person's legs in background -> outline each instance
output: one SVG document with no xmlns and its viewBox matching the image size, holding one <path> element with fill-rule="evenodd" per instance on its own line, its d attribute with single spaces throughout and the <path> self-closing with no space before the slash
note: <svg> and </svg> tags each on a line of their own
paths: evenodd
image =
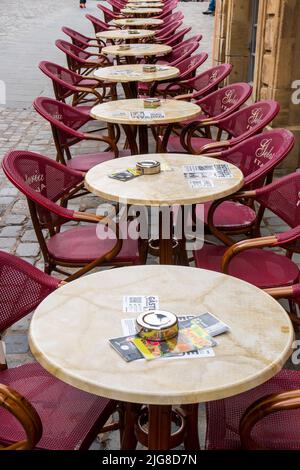
<svg viewBox="0 0 300 470">
<path fill-rule="evenodd" d="M 80 8 L 86 8 L 86 0 L 80 0 Z"/>
<path fill-rule="evenodd" d="M 207 15 L 209 14 L 214 15 L 215 11 L 215 6 L 216 0 L 210 0 L 210 2 L 207 10 L 203 12 L 203 14 L 207 14 Z"/>
</svg>

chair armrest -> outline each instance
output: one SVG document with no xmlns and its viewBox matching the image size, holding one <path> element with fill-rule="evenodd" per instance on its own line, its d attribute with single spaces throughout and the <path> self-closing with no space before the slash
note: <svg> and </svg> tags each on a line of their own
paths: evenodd
<svg viewBox="0 0 300 470">
<path fill-rule="evenodd" d="M 271 414 L 283 411 L 293 410 L 300 408 L 300 390 L 293 390 L 291 391 L 268 395 L 258 400 L 249 407 L 245 412 L 240 421 L 239 430 L 241 438 L 242 447 L 250 450 L 261 449 L 258 443 L 255 442 L 251 436 L 251 432 L 256 423 L 263 419 L 265 417 Z"/>
<path fill-rule="evenodd" d="M 193 93 L 188 93 L 186 94 L 178 95 L 173 99 L 178 100 L 190 101 L 193 97 L 194 96 Z"/>
<path fill-rule="evenodd" d="M 203 146 L 199 154 L 209 153 L 211 149 L 212 150 L 220 148 L 227 148 L 231 146 L 231 145 L 230 141 L 218 141 L 220 142 L 216 142 L 208 144 L 204 146 Z M 212 125 L 214 123 L 209 123 L 209 125 Z"/>
<path fill-rule="evenodd" d="M 0 371 L 3 370 L 7 369 L 7 365 L 5 353 L 5 342 L 0 340 Z"/>
<path fill-rule="evenodd" d="M 79 93 L 89 94 L 93 94 L 97 99 L 98 103 L 102 103 L 103 101 L 103 97 L 97 90 L 93 88 L 83 87 L 79 85 L 76 86 L 76 91 Z"/>
<path fill-rule="evenodd" d="M 223 256 L 222 263 L 222 272 L 228 275 L 228 268 L 231 261 L 235 256 L 249 249 L 254 249 L 269 247 L 273 247 L 278 246 L 278 240 L 275 235 L 270 236 L 252 239 L 246 240 L 241 241 L 229 247 L 226 251 Z"/>
<path fill-rule="evenodd" d="M 16 443 L 5 448 L 8 450 L 28 450 L 33 449 L 41 438 L 42 434 L 42 424 L 39 415 L 27 399 L 11 388 L 0 383 L 0 407 L 2 407 L 12 414 L 20 423 L 25 430 L 27 439 Z M 29 376 L 28 380 L 30 380 Z"/>
<path fill-rule="evenodd" d="M 294 293 L 293 290 L 293 286 L 288 286 L 284 287 L 280 287 L 276 288 L 264 289 L 264 291 L 274 298 L 278 299 L 287 298 L 292 298 Z"/>
</svg>

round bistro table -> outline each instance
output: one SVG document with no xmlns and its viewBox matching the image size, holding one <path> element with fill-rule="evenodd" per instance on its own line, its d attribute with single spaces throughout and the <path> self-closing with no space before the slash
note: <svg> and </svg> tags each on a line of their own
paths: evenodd
<svg viewBox="0 0 300 470">
<path fill-rule="evenodd" d="M 126 134 L 131 150 L 132 154 L 144 154 L 148 153 L 148 126 L 156 126 L 169 124 L 183 121 L 195 118 L 200 114 L 201 110 L 199 106 L 193 103 L 171 99 L 161 100 L 161 105 L 155 109 L 148 109 L 144 108 L 143 99 L 127 99 L 98 104 L 91 109 L 91 116 L 95 119 L 106 122 L 120 124 L 123 128 Z M 104 67 L 96 71 L 97 77 L 110 81 L 113 77 L 108 74 L 112 67 Z M 136 136 L 132 129 L 138 127 L 139 145 L 137 145 Z M 150 73 L 146 72 L 147 78 L 151 81 L 156 82 L 155 73 L 152 78 Z M 135 81 L 144 81 L 135 77 L 129 77 L 135 79 Z M 115 81 L 120 81 L 120 77 Z M 130 67 L 139 67 L 136 65 Z M 129 66 L 122 66 L 127 68 Z"/>
<path fill-rule="evenodd" d="M 130 64 L 126 65 L 121 65 L 99 68 L 93 72 L 95 79 L 117 83 L 122 83 L 122 84 L 126 98 L 131 99 L 130 101 L 142 101 L 136 99 L 138 92 L 138 82 L 143 82 L 152 83 L 157 81 L 170 80 L 177 77 L 180 73 L 179 68 L 168 66 L 157 66 L 156 72 L 151 73 L 143 71 L 143 64 Z M 96 119 L 99 112 L 110 113 L 116 113 L 116 109 L 124 109 L 124 102 L 129 100 L 119 100 L 114 102 L 113 106 L 101 110 L 95 107 L 91 110 L 96 112 L 94 117 Z"/>
<path fill-rule="evenodd" d="M 173 255 L 173 240 L 171 229 L 167 228 L 169 237 L 165 235 L 163 223 L 167 223 L 163 217 L 163 212 L 167 213 L 170 207 L 180 206 L 182 213 L 185 206 L 189 206 L 219 199 L 237 191 L 243 186 L 243 174 L 235 165 L 228 164 L 232 174 L 232 178 L 217 178 L 213 179 L 214 186 L 209 188 L 192 188 L 184 176 L 183 166 L 188 165 L 208 165 L 224 163 L 219 160 L 207 157 L 184 154 L 147 154 L 111 160 L 97 165 L 87 172 L 85 179 L 85 186 L 92 193 L 108 201 L 122 203 L 128 206 L 159 207 L 162 215 L 159 221 L 159 254 L 160 264 L 174 264 Z M 125 182 L 110 178 L 112 173 L 135 167 L 136 162 L 146 159 L 155 159 L 161 163 L 162 168 L 167 166 L 171 171 L 162 171 L 158 174 L 152 175 L 144 175 Z M 182 263 L 188 264 L 185 247 L 184 229 L 180 235 L 183 235 L 179 241 L 182 254 Z"/>
<path fill-rule="evenodd" d="M 129 16 L 146 17 L 162 13 L 163 10 L 160 8 L 140 8 L 137 4 L 136 8 L 125 8 L 121 10 L 121 13 L 126 16 Z"/>
<path fill-rule="evenodd" d="M 59 379 L 81 390 L 123 402 L 148 405 L 148 433 L 136 426 L 141 441 L 153 450 L 165 450 L 175 446 L 179 437 L 171 434 L 172 405 L 180 405 L 186 413 L 186 447 L 190 450 L 199 449 L 197 411 L 198 403 L 221 399 L 239 394 L 264 383 L 279 372 L 292 352 L 293 328 L 288 316 L 280 304 L 261 290 L 234 277 L 200 269 L 174 266 L 139 266 L 119 268 L 85 276 L 61 287 L 47 297 L 36 310 L 31 321 L 29 336 L 30 348 L 37 361 L 49 372 Z M 133 295 L 159 295 L 160 308 L 176 313 L 196 315 L 209 311 L 230 326 L 230 331 L 216 338 L 215 357 L 145 360 L 127 363 L 110 347 L 108 339 L 122 336 L 121 319 L 128 318 L 129 313 L 122 313 L 122 296 Z M 121 447 L 125 449 L 134 448 L 136 443 L 132 433 L 133 427 L 126 416 L 125 424 L 132 428 L 124 430 Z"/>
<path fill-rule="evenodd" d="M 154 27 L 162 25 L 164 21 L 160 19 L 150 18 L 127 18 L 125 19 L 119 19 L 113 20 L 110 24 L 112 25 L 124 27 Z"/>
<path fill-rule="evenodd" d="M 155 30 L 126 30 L 116 29 L 114 30 L 103 31 L 96 34 L 96 37 L 103 40 L 108 40 L 113 43 L 116 41 L 124 41 L 128 43 L 132 42 L 134 40 L 138 40 L 147 39 L 151 38 L 155 36 Z"/>
<path fill-rule="evenodd" d="M 114 45 L 103 47 L 101 53 L 107 55 L 116 56 L 118 61 L 122 57 L 126 58 L 127 63 L 132 64 L 136 64 L 136 57 L 144 57 L 146 63 L 151 63 L 158 56 L 169 54 L 172 50 L 172 47 L 167 45 L 146 43 L 147 44 L 140 43 L 138 44 L 130 44 L 130 49 L 126 50 L 120 50 L 119 45 Z M 157 67 L 163 70 L 164 66 L 158 66 Z"/>
</svg>

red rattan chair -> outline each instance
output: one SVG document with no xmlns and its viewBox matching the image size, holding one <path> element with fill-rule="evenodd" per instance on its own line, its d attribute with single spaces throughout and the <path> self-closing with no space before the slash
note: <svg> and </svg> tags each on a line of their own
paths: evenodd
<svg viewBox="0 0 300 470">
<path fill-rule="evenodd" d="M 299 278 L 299 267 L 289 258 L 299 245 L 300 235 L 300 205 L 299 201 L 300 187 L 300 173 L 293 173 L 259 189 L 237 193 L 232 199 L 238 202 L 247 200 L 260 205 L 260 210 L 268 209 L 287 224 L 290 229 L 282 233 L 259 238 L 246 240 L 236 243 L 226 234 L 217 229 L 212 223 L 215 207 L 223 201 L 214 202 L 208 214 L 209 228 L 214 235 L 226 245 L 214 245 L 205 243 L 202 249 L 194 252 L 195 265 L 200 268 L 226 273 L 246 281 L 259 287 L 265 289 L 291 285 L 297 283 Z M 279 248 L 286 249 L 287 257 L 269 249 L 265 250 L 262 248 Z M 272 152 L 271 148 L 268 152 Z"/>
<path fill-rule="evenodd" d="M 164 40 L 170 38 L 174 33 L 175 35 L 176 30 L 182 26 L 183 22 L 182 20 L 178 20 L 167 24 L 160 30 L 156 33 L 155 38 L 158 42 L 164 42 Z"/>
<path fill-rule="evenodd" d="M 33 224 L 44 258 L 45 270 L 49 275 L 54 270 L 68 276 L 68 281 L 79 277 L 98 266 L 118 266 L 140 264 L 138 242 L 129 238 L 125 233 L 119 234 L 119 226 L 113 227 L 113 223 L 107 218 L 68 209 L 62 203 L 81 187 L 83 182 L 83 174 L 68 168 L 61 164 L 41 155 L 30 152 L 18 151 L 12 151 L 4 157 L 2 167 L 7 177 L 27 198 Z M 60 267 L 81 268 L 70 276 L 67 272 L 63 271 Z M 66 223 L 71 222 L 89 222 L 84 225 L 80 225 L 67 229 Z M 97 227 L 98 223 L 107 224 L 106 232 Z M 64 230 L 60 230 L 64 225 Z"/>
<path fill-rule="evenodd" d="M 83 75 L 87 75 L 91 73 L 94 69 L 101 67 L 108 66 L 112 65 L 112 64 L 107 57 L 101 54 L 97 53 L 91 53 L 74 45 L 63 40 L 57 40 L 55 43 L 58 49 L 60 49 L 66 56 L 67 63 L 69 69 L 73 71 Z"/>
<path fill-rule="evenodd" d="M 186 141 L 188 136 L 193 133 L 194 127 L 206 137 L 207 129 L 207 125 L 215 120 L 220 120 L 228 116 L 238 110 L 248 99 L 251 95 L 252 91 L 252 87 L 246 83 L 236 83 L 222 88 L 212 92 L 231 72 L 232 68 L 229 64 L 223 64 L 209 69 L 196 77 L 181 84 L 181 91 L 189 91 L 189 93 L 175 96 L 175 100 L 184 100 L 189 101 L 195 98 L 203 97 L 195 102 L 200 106 L 202 111 L 198 118 L 173 125 L 166 126 L 166 130 L 163 134 L 158 136 L 158 144 L 160 151 L 165 152 L 172 131 L 175 131 L 178 137 L 171 137 L 172 145 L 176 145 L 179 149 L 186 148 L 187 144 Z M 187 87 L 192 85 L 192 89 Z M 179 127 L 181 131 L 176 130 Z"/>
<path fill-rule="evenodd" d="M 34 109 L 51 124 L 52 131 L 57 153 L 57 160 L 70 168 L 80 171 L 85 172 L 94 166 L 105 161 L 121 156 L 127 156 L 130 154 L 129 150 L 125 150 L 119 151 L 116 144 L 119 134 L 115 138 L 114 133 L 115 127 L 110 126 L 104 129 L 108 130 L 108 135 L 102 135 L 95 133 L 95 129 L 89 132 L 80 129 L 88 122 L 93 119 L 78 107 L 75 108 L 65 103 L 50 98 L 40 97 L 33 102 Z M 70 148 L 74 145 L 83 141 L 93 141 L 105 144 L 106 150 L 93 153 L 79 154 L 72 156 Z M 99 131 L 103 130 L 102 127 Z"/>
<path fill-rule="evenodd" d="M 113 12 L 119 14 L 121 9 L 125 8 L 126 3 L 117 1 L 118 0 L 107 0 L 107 4 L 108 3 L 112 6 Z"/>
<path fill-rule="evenodd" d="M 232 148 L 219 153 L 219 158 L 235 165 L 244 173 L 244 183 L 243 190 L 254 190 L 272 181 L 273 173 L 274 169 L 283 161 L 293 148 L 295 141 L 295 137 L 290 131 L 283 129 L 275 129 L 252 137 Z M 222 232 L 228 232 L 234 234 L 248 233 L 257 236 L 260 232 L 259 228 L 263 215 L 262 209 L 257 215 L 254 205 L 241 200 L 238 202 L 233 200 L 229 197 L 219 203 L 214 203 L 214 210 L 210 212 L 211 221 L 208 221 L 208 215 L 213 203 L 204 203 L 204 220 L 205 224 L 212 225 Z M 196 206 L 196 216 L 199 220 L 203 220 L 202 210 L 201 206 Z"/>
<path fill-rule="evenodd" d="M 99 39 L 95 38 L 91 38 L 84 35 L 68 27 L 64 26 L 63 25 L 62 30 L 72 41 L 73 45 L 74 45 L 81 48 L 82 49 L 92 48 L 94 47 L 98 49 L 98 52 L 101 52 L 101 48 L 106 44 Z"/>
<path fill-rule="evenodd" d="M 101 4 L 97 4 L 97 8 L 99 8 L 103 14 L 104 15 L 104 19 L 107 24 L 114 20 L 115 19 L 122 18 L 122 15 L 115 13 L 103 5 Z"/>
<path fill-rule="evenodd" d="M 116 402 L 80 391 L 58 380 L 43 369 L 40 365 L 35 363 L 7 369 L 1 341 L 0 342 L 0 447 L 12 450 L 38 449 L 51 450 L 63 450 L 88 449 L 116 407 Z M 34 310 L 45 297 L 59 287 L 60 281 L 45 274 L 24 261 L 0 251 L 0 331 L 4 330 Z"/>
<path fill-rule="evenodd" d="M 194 77 L 198 68 L 207 60 L 208 54 L 203 52 L 192 57 L 187 58 L 177 64 L 176 67 L 179 69 L 180 73 L 179 77 L 171 81 L 172 85 L 179 84 L 183 81 L 190 79 Z M 170 94 L 172 97 L 172 91 L 168 94 L 166 90 L 169 90 L 170 81 L 166 82 L 154 82 L 150 87 L 150 92 L 152 95 L 157 94 L 162 95 L 165 97 Z M 139 83 L 139 94 L 145 94 L 149 93 L 149 85 L 144 83 Z M 176 91 L 173 92 L 176 93 Z"/>
<path fill-rule="evenodd" d="M 69 98 L 71 98 L 72 107 L 80 105 L 80 111 L 84 112 L 89 115 L 92 107 L 97 104 L 103 102 L 104 98 L 109 97 L 116 100 L 116 86 L 107 84 L 108 94 L 106 88 L 106 84 L 95 79 L 89 79 L 78 74 L 60 65 L 45 61 L 44 61 L 39 64 L 40 70 L 48 77 L 51 79 L 53 86 L 55 96 L 57 100 L 64 102 Z"/>
<path fill-rule="evenodd" d="M 202 36 L 201 34 L 197 34 L 183 41 L 179 44 L 178 44 L 173 47 L 173 51 L 175 51 L 179 48 L 184 45 L 185 46 L 190 44 L 196 42 L 199 44 L 202 38 Z"/>
<path fill-rule="evenodd" d="M 160 15 L 155 16 L 155 18 L 162 19 L 167 19 L 169 16 L 175 9 L 178 3 L 178 1 L 173 1 L 164 6 L 163 11 Z"/>
<path fill-rule="evenodd" d="M 199 45 L 199 43 L 195 41 L 179 46 L 175 49 L 169 54 L 158 61 L 159 64 L 165 64 L 176 67 L 179 64 L 186 59 L 192 56 L 193 53 L 198 49 Z"/>
<path fill-rule="evenodd" d="M 263 449 L 270 450 L 300 450 L 300 444 L 300 375 L 298 371 L 284 369 L 277 375 L 262 385 L 244 393 L 222 400 L 209 402 L 206 406 L 207 414 L 206 449 L 211 450 L 238 450 L 242 449 L 257 450 Z"/>
<path fill-rule="evenodd" d="M 191 30 L 193 28 L 189 27 L 185 27 L 172 36 L 170 39 L 166 39 L 164 40 L 164 44 L 174 47 L 181 45 L 182 42 L 186 34 L 188 34 Z M 202 39 L 202 35 L 198 35 L 201 36 Z"/>
<path fill-rule="evenodd" d="M 166 147 L 168 152 L 175 153 L 180 153 L 185 152 L 198 155 L 209 153 L 216 151 L 234 146 L 246 139 L 262 131 L 268 125 L 269 125 L 279 112 L 280 108 L 279 104 L 272 100 L 264 100 L 252 104 L 237 111 L 222 119 L 209 122 L 209 126 L 205 125 L 205 134 L 203 137 L 203 126 L 201 123 L 193 127 L 193 129 L 188 128 L 188 136 L 183 128 L 184 137 L 171 136 Z M 215 126 L 218 130 L 217 140 L 212 138 L 210 129 Z M 221 139 L 224 132 L 227 134 L 227 140 Z M 198 137 L 198 129 L 200 132 L 201 137 Z"/>
<path fill-rule="evenodd" d="M 95 32 L 95 34 L 105 31 L 109 30 L 111 28 L 107 24 L 98 18 L 92 15 L 88 14 L 86 14 L 85 17 L 91 22 Z"/>
<path fill-rule="evenodd" d="M 157 31 L 161 31 L 164 27 L 176 21 L 179 21 L 184 19 L 184 15 L 181 11 L 177 11 L 169 16 L 165 19 L 163 24 L 157 28 Z"/>
</svg>

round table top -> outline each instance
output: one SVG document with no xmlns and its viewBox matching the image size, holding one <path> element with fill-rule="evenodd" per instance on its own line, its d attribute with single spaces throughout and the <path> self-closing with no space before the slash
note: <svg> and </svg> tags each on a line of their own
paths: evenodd
<svg viewBox="0 0 300 470">
<path fill-rule="evenodd" d="M 121 40 L 121 39 L 125 40 L 130 39 L 140 39 L 149 37 L 153 37 L 155 35 L 155 31 L 151 30 L 126 30 L 116 29 L 114 30 L 109 30 L 100 32 L 96 34 L 96 37 L 100 39 Z M 131 33 L 128 32 L 131 31 L 135 31 Z"/>
<path fill-rule="evenodd" d="M 135 4 L 144 3 L 142 4 L 147 3 L 157 3 L 155 4 L 159 3 L 163 4 L 163 1 L 161 0 L 128 0 L 127 4 L 128 3 L 137 3 Z"/>
<path fill-rule="evenodd" d="M 179 122 L 195 118 L 200 114 L 201 110 L 199 106 L 193 103 L 171 99 L 161 100 L 161 105 L 155 109 L 145 109 L 143 99 L 127 99 L 98 104 L 90 110 L 92 118 L 112 123 L 134 125 L 156 125 Z M 160 79 L 156 77 L 157 72 L 151 74 L 146 72 L 147 81 L 155 81 Z M 149 111 L 153 118 L 143 118 L 145 111 Z M 113 67 L 106 67 L 99 70 L 100 75 L 94 76 L 102 78 L 102 71 Z M 136 79 L 131 81 L 141 80 L 146 81 L 145 78 L 130 77 Z M 133 117 L 131 113 L 138 113 L 138 117 Z M 112 82 L 112 77 L 108 76 L 106 79 Z M 117 81 L 122 81 L 119 76 Z M 158 72 L 161 73 L 168 73 L 166 72 Z"/>
<path fill-rule="evenodd" d="M 29 335 L 30 350 L 43 367 L 58 378 L 78 388 L 94 394 L 126 402 L 167 405 L 196 403 L 220 399 L 238 394 L 260 385 L 278 373 L 292 352 L 293 328 L 286 312 L 275 300 L 261 290 L 236 278 L 213 272 L 190 267 L 144 266 L 119 268 L 89 275 L 65 285 L 51 294 L 40 304 L 32 318 Z M 159 359 L 151 361 L 140 360 L 127 363 L 110 347 L 108 339 L 122 336 L 121 319 L 135 316 L 134 314 L 122 313 L 122 296 L 133 295 L 158 295 L 161 309 L 176 313 L 197 315 L 209 311 L 230 326 L 230 331 L 215 338 L 218 344 L 214 347 L 215 357 Z"/>
<path fill-rule="evenodd" d="M 120 50 L 119 45 L 115 45 L 103 47 L 101 51 L 103 54 L 110 55 L 129 57 L 142 56 L 149 56 L 164 55 L 169 53 L 172 51 L 172 47 L 167 45 L 159 44 L 146 44 L 142 43 L 140 44 L 131 44 L 130 49 L 126 50 Z"/>
<path fill-rule="evenodd" d="M 204 156 L 199 156 L 184 154 L 148 154 L 114 159 L 97 165 L 87 172 L 85 179 L 85 186 L 91 192 L 109 201 L 121 202 L 134 205 L 155 206 L 190 205 L 219 199 L 237 191 L 243 186 L 243 174 L 238 168 L 230 164 L 232 178 L 211 178 L 213 186 L 204 188 L 193 188 L 185 177 L 183 166 L 188 165 L 208 165 L 224 163 L 222 161 Z M 143 175 L 125 182 L 109 177 L 112 173 L 135 167 L 136 162 L 146 159 L 152 159 L 161 162 L 162 170 L 159 174 L 149 175 Z"/>
<path fill-rule="evenodd" d="M 112 21 L 111 24 L 119 26 L 129 26 L 127 27 L 133 26 L 137 27 L 138 26 L 158 26 L 163 24 L 163 20 L 159 19 L 151 18 L 127 18 L 125 19 L 117 19 Z"/>
<path fill-rule="evenodd" d="M 163 10 L 160 8 L 139 8 L 138 4 L 136 8 L 125 8 L 120 11 L 124 14 L 131 14 L 135 15 L 136 14 L 140 15 L 145 14 L 145 15 L 156 14 L 162 13 Z"/>
<path fill-rule="evenodd" d="M 149 3 L 151 2 L 146 3 L 140 2 L 139 4 L 135 4 L 131 2 L 129 2 L 126 4 L 126 8 L 132 9 L 147 8 L 162 8 L 164 4 L 162 3 Z"/>
<path fill-rule="evenodd" d="M 94 71 L 94 76 L 100 80 L 107 80 L 111 82 L 121 83 L 136 82 L 154 82 L 162 80 L 170 80 L 177 77 L 180 73 L 179 69 L 176 67 L 161 65 L 157 66 L 156 72 L 143 72 L 143 64 L 135 64 L 133 65 L 117 65 L 109 67 L 102 67 Z M 118 102 L 118 106 L 124 107 L 124 101 L 120 100 Z M 130 104 L 133 106 L 138 106 L 137 102 Z M 112 111 L 110 106 L 106 109 L 110 112 Z M 113 106 L 114 112 L 116 109 L 116 103 Z M 129 51 L 121 51 L 125 53 Z"/>
</svg>

